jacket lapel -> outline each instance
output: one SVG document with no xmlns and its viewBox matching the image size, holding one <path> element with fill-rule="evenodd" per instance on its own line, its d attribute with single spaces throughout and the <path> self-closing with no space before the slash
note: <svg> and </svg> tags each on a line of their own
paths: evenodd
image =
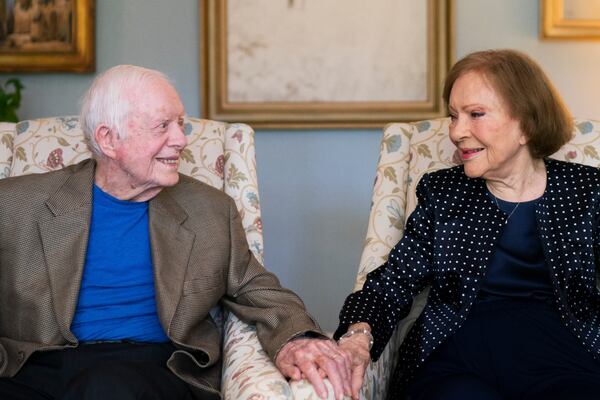
<svg viewBox="0 0 600 400">
<path fill-rule="evenodd" d="M 58 324 L 65 338 L 72 342 L 77 342 L 70 330 L 70 327 L 77 303 L 79 290 L 82 277 L 88 238 L 92 204 L 92 189 L 95 163 L 89 160 L 82 163 L 71 172 L 57 191 L 51 194 L 46 204 L 53 216 L 38 223 L 39 230 L 48 272 L 54 308 Z"/>
<path fill-rule="evenodd" d="M 182 291 L 189 258 L 195 239 L 195 234 L 182 226 L 183 222 L 187 219 L 187 214 L 172 197 L 169 193 L 169 189 L 164 189 L 150 203 L 149 211 L 150 237 L 151 241 L 157 304 L 159 318 L 168 335 L 171 322 L 175 313 Z"/>
</svg>

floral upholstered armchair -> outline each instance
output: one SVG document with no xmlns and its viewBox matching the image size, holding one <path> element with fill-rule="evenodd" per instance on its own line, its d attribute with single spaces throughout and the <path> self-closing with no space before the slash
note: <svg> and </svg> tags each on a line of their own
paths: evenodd
<svg viewBox="0 0 600 400">
<path fill-rule="evenodd" d="M 181 172 L 222 190 L 234 199 L 241 215 L 249 246 L 259 261 L 263 262 L 263 244 L 261 216 L 255 162 L 254 133 L 249 126 L 241 124 L 229 124 L 201 119 L 187 118 L 184 127 L 184 132 L 188 139 L 188 147 L 182 152 Z M 57 117 L 10 123 L 0 123 L 0 178 L 33 173 L 40 173 L 62 168 L 90 157 L 77 117 Z M 255 328 L 244 323 L 230 313 L 224 317 L 224 352 L 222 378 L 222 387 L 225 399 L 290 399 L 290 387 L 263 350 L 257 338 Z"/>
<path fill-rule="evenodd" d="M 402 238 L 405 222 L 416 205 L 416 186 L 423 174 L 439 169 L 454 166 L 460 162 L 456 149 L 449 139 L 449 118 L 443 118 L 410 123 L 390 123 L 384 130 L 380 148 L 380 153 L 373 192 L 369 223 L 354 290 L 362 288 L 367 274 L 385 261 L 390 250 Z M 425 305 L 428 291 L 426 290 L 415 299 L 411 313 L 398 325 L 392 338 L 378 361 L 370 365 L 365 376 L 365 383 L 361 392 L 361 400 L 383 400 L 386 396 L 389 379 L 395 367 L 397 349 Z M 574 138 L 551 157 L 557 159 L 600 167 L 600 121 L 588 120 L 575 120 Z M 306 381 L 291 384 L 296 398 L 319 398 L 313 393 L 313 389 Z"/>
<path fill-rule="evenodd" d="M 405 221 L 416 206 L 416 186 L 423 174 L 439 169 L 454 166 L 460 162 L 455 147 L 449 139 L 449 117 L 412 123 L 393 123 L 385 128 L 382 140 L 367 234 L 354 290 L 360 289 L 366 278 L 366 274 L 376 268 L 384 262 L 390 250 L 402 236 Z M 384 399 L 390 375 L 394 369 L 396 361 L 395 356 L 398 347 L 425 305 L 427 290 L 415 300 L 411 313 L 399 324 L 393 337 L 378 362 L 371 365 L 366 374 L 362 395 L 364 399 Z M 600 167 L 600 121 L 584 120 L 576 120 L 574 136 L 572 140 L 551 157 L 553 158 Z"/>
</svg>

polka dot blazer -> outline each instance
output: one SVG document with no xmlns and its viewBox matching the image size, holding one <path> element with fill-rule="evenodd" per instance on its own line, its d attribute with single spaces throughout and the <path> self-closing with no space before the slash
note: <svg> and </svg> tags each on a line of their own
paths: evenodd
<svg viewBox="0 0 600 400">
<path fill-rule="evenodd" d="M 362 290 L 351 294 L 346 300 L 340 315 L 340 325 L 335 335 L 337 339 L 351 323 L 368 322 L 372 328 L 375 342 L 370 354 L 375 361 L 382 352 L 398 322 L 409 313 L 413 298 L 425 288 L 431 286 L 426 306 L 399 349 L 399 361 L 390 390 L 390 396 L 399 393 L 432 351 L 457 330 L 465 320 L 481 286 L 488 265 L 505 224 L 507 215 L 499 210 L 487 192 L 484 180 L 466 177 L 462 165 L 424 175 L 417 187 L 418 205 L 408 220 L 403 238 L 390 252 L 387 262 L 369 274 Z M 596 266 L 600 261 L 600 170 L 587 166 L 546 159 L 547 183 L 545 192 L 536 207 L 536 215 L 547 265 L 550 271 L 558 308 L 562 321 L 569 329 L 594 356 L 600 355 L 600 295 L 596 286 Z"/>
</svg>

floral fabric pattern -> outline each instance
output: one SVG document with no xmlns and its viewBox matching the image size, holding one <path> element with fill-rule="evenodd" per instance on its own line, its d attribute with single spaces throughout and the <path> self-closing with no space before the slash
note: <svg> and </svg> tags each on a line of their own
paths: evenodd
<svg viewBox="0 0 600 400">
<path fill-rule="evenodd" d="M 259 261 L 263 262 L 263 242 L 260 203 L 257 180 L 253 129 L 243 124 L 231 124 L 195 118 L 187 118 L 184 125 L 184 132 L 188 140 L 188 145 L 181 155 L 180 172 L 222 190 L 234 199 L 240 213 L 250 248 Z M 68 116 L 22 121 L 16 124 L 0 122 L 0 178 L 56 170 L 89 158 L 91 154 L 86 145 L 76 116 Z M 237 319 L 232 313 L 228 313 L 224 325 L 224 348 L 222 389 L 225 399 L 292 399 L 289 384 L 270 360 L 259 343 L 255 328 Z"/>
</svg>

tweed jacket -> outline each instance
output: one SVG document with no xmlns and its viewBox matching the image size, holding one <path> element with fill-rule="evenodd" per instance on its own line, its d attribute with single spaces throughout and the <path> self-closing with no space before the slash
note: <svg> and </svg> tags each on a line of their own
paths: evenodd
<svg viewBox="0 0 600 400">
<path fill-rule="evenodd" d="M 369 274 L 363 288 L 347 298 L 340 316 L 340 325 L 335 336 L 343 334 L 349 325 L 358 322 L 367 322 L 371 325 L 375 342 L 370 354 L 375 361 L 384 349 L 398 322 L 409 313 L 413 298 L 427 287 L 431 286 L 426 306 L 399 349 L 399 359 L 390 390 L 390 397 L 398 396 L 428 356 L 465 321 L 485 276 L 487 267 L 506 222 L 507 215 L 498 209 L 494 201 L 488 194 L 484 180 L 466 177 L 462 165 L 424 175 L 417 187 L 418 205 L 408 220 L 403 238 L 390 252 L 387 262 Z M 596 271 L 600 258 L 600 170 L 586 166 L 546 159 L 547 184 L 544 194 L 536 204 L 536 217 L 546 262 L 554 289 L 557 309 L 564 324 L 595 357 L 600 354 L 600 297 L 596 284 Z"/>
<path fill-rule="evenodd" d="M 249 251 L 244 231 L 233 200 L 222 192 L 181 174 L 178 185 L 164 189 L 149 202 L 149 224 L 158 316 L 164 331 L 177 348 L 168 361 L 168 367 L 203 398 L 219 398 L 221 335 L 209 312 L 217 303 L 227 307 L 243 320 L 256 325 L 259 338 L 266 352 L 273 358 L 279 349 L 289 338 L 306 331 L 319 331 L 318 326 L 306 312 L 300 299 L 290 291 L 281 287 L 276 277 L 265 270 Z M 33 352 L 77 346 L 78 342 L 70 328 L 77 304 L 89 234 L 95 161 L 88 160 L 55 172 L 0 180 L 0 377 L 13 377 Z"/>
</svg>

